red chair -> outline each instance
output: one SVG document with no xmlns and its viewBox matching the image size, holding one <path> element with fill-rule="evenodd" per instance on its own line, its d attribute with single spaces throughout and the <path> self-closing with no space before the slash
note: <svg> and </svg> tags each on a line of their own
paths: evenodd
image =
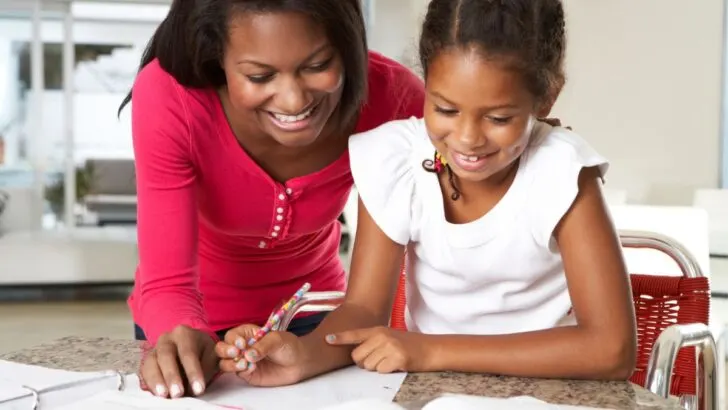
<svg viewBox="0 0 728 410">
<path fill-rule="evenodd" d="M 620 236 L 623 247 L 653 249 L 666 253 L 679 265 L 683 273 L 683 277 L 634 274 L 630 276 L 637 323 L 638 345 L 636 369 L 629 380 L 663 397 L 677 396 L 687 408 L 710 410 L 718 408 L 717 356 L 715 342 L 708 328 L 710 297 L 710 289 L 708 280 L 691 254 L 680 244 L 666 236 L 645 232 L 621 231 Z M 340 304 L 344 296 L 342 292 L 310 292 L 280 323 L 280 329 L 285 329 L 298 311 L 316 312 L 333 310 Z M 406 330 L 404 315 L 406 304 L 405 284 L 407 262 L 405 257 L 393 306 L 390 324 L 392 328 Z M 702 375 L 702 383 L 698 383 L 698 374 Z"/>
</svg>

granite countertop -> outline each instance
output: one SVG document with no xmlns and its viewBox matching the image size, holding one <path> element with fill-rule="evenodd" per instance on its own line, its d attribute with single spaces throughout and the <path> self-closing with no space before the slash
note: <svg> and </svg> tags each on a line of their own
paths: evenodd
<svg viewBox="0 0 728 410">
<path fill-rule="evenodd" d="M 543 380 L 454 373 L 425 373 L 421 374 L 409 374 L 394 401 L 401 403 L 407 403 L 415 409 L 417 403 L 423 403 L 443 393 L 457 393 L 479 395 L 494 397 L 509 397 L 526 395 L 555 404 L 565 404 L 614 409 L 680 409 L 676 400 L 665 400 L 640 387 L 627 382 L 604 382 L 580 381 Z M 112 369 L 128 373 L 136 372 L 141 354 L 139 342 L 131 340 L 113 340 L 106 338 L 93 338 L 67 337 L 49 343 L 8 354 L 0 355 L 0 359 L 22 363 L 76 371 L 95 371 Z"/>
</svg>

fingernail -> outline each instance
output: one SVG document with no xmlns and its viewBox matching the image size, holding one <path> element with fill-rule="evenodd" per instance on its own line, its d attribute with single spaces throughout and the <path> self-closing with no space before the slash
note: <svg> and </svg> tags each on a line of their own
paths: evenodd
<svg viewBox="0 0 728 410">
<path fill-rule="evenodd" d="M 155 388 L 156 395 L 161 397 L 166 396 L 167 390 L 165 386 L 161 384 L 157 384 Z"/>
<path fill-rule="evenodd" d="M 195 395 L 199 395 L 203 393 L 204 389 L 204 388 L 203 384 L 199 381 L 195 381 L 192 385 L 192 388 Z"/>
<path fill-rule="evenodd" d="M 245 347 L 245 343 L 244 339 L 240 338 L 238 338 L 235 342 L 236 347 L 241 350 L 244 350 L 246 346 Z"/>
<path fill-rule="evenodd" d="M 176 384 L 173 384 L 170 388 L 170 393 L 172 397 L 177 397 L 181 396 L 182 392 L 182 390 L 180 386 Z"/>
<path fill-rule="evenodd" d="M 229 357 L 234 358 L 238 356 L 238 349 L 232 347 L 228 349 L 227 353 Z"/>
<path fill-rule="evenodd" d="M 332 343 L 336 340 L 336 336 L 332 334 L 330 334 L 325 337 L 327 338 L 325 338 L 328 343 Z"/>
<path fill-rule="evenodd" d="M 247 361 L 241 360 L 236 363 L 236 368 L 239 370 L 246 370 L 248 367 L 248 363 Z"/>
<path fill-rule="evenodd" d="M 249 350 L 247 354 L 249 359 L 252 360 L 256 360 L 258 357 L 258 355 L 256 351 L 254 350 Z"/>
</svg>

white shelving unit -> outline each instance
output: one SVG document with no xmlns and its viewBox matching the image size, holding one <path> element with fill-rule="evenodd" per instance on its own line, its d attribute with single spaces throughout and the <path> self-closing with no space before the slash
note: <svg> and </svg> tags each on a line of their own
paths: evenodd
<svg viewBox="0 0 728 410">
<path fill-rule="evenodd" d="M 77 161 L 75 157 L 77 144 L 74 123 L 78 100 L 78 89 L 73 85 L 76 74 L 74 46 L 79 38 L 89 39 L 89 27 L 119 28 L 128 27 L 122 38 L 134 36 L 147 38 L 166 14 L 172 0 L 125 0 L 105 1 L 83 0 L 0 0 L 0 15 L 8 17 L 6 33 L 15 33 L 30 26 L 30 45 L 31 85 L 26 134 L 28 143 L 28 167 L 33 176 L 32 186 L 5 188 L 15 190 L 8 212 L 13 213 L 12 220 L 0 221 L 9 225 L 21 225 L 0 234 L 0 286 L 131 282 L 137 262 L 136 227 L 91 227 L 77 226 L 75 180 Z M 65 215 L 54 229 L 43 229 L 45 176 L 49 168 L 47 135 L 42 126 L 49 121 L 62 125 L 63 175 L 65 183 Z M 52 38 L 55 43 L 62 38 L 63 96 L 50 104 L 44 98 L 44 43 Z M 62 112 L 61 119 L 50 117 L 60 108 Z"/>
</svg>

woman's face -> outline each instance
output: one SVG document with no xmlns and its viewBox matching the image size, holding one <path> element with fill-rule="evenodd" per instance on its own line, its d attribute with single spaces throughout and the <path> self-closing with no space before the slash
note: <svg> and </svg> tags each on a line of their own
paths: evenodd
<svg viewBox="0 0 728 410">
<path fill-rule="evenodd" d="M 224 52 L 223 66 L 227 79 L 227 92 L 234 115 L 242 115 L 258 123 L 261 130 L 282 145 L 290 147 L 306 146 L 314 142 L 322 132 L 323 128 L 338 106 L 343 91 L 344 71 L 341 56 L 331 44 L 323 28 L 305 15 L 291 12 L 273 13 L 241 13 L 230 21 L 229 39 Z"/>
</svg>

